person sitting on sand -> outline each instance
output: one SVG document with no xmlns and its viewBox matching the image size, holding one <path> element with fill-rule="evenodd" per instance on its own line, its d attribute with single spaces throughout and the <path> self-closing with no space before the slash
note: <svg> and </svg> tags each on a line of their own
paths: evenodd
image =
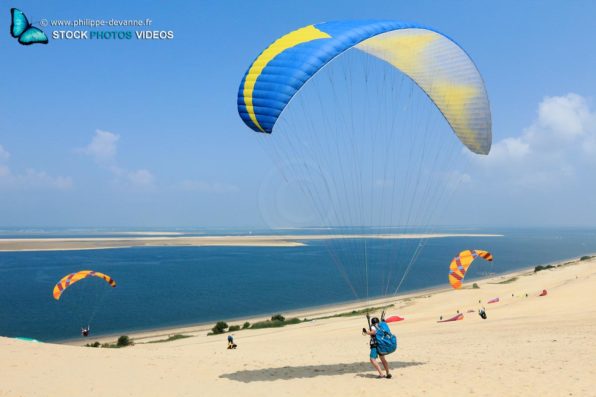
<svg viewBox="0 0 596 397">
<path fill-rule="evenodd" d="M 382 371 L 376 359 L 380 358 L 386 373 L 385 378 L 391 378 L 392 376 L 389 372 L 389 368 L 388 363 L 383 355 L 378 352 L 377 347 L 377 338 L 376 340 L 377 325 L 379 322 L 379 318 L 373 317 L 371 323 L 370 330 L 362 329 L 362 333 L 370 336 L 370 361 L 374 368 L 377 370 L 378 374 L 377 378 L 384 378 Z"/>
<path fill-rule="evenodd" d="M 228 344 L 227 349 L 236 349 L 237 347 L 238 346 L 234 343 L 233 336 L 231 333 L 227 338 Z"/>
<path fill-rule="evenodd" d="M 478 312 L 480 316 L 483 319 L 487 319 L 487 317 L 486 312 L 484 306 L 481 310 L 480 308 Z"/>
<path fill-rule="evenodd" d="M 83 337 L 88 337 L 89 335 L 90 330 L 90 326 L 85 327 L 87 328 L 81 328 L 81 333 Z"/>
</svg>

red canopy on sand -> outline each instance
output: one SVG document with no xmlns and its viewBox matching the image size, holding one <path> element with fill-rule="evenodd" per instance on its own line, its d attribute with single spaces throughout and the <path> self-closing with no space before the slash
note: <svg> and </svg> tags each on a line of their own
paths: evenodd
<svg viewBox="0 0 596 397">
<path fill-rule="evenodd" d="M 488 301 L 487 303 L 490 304 L 499 302 L 499 298 L 497 297 L 495 298 L 494 298 Z"/>
<path fill-rule="evenodd" d="M 390 316 L 392 317 L 388 317 L 385 321 L 388 323 L 402 321 L 406 319 L 399 316 Z"/>
<path fill-rule="evenodd" d="M 546 296 L 547 294 L 547 290 L 545 289 L 538 295 L 541 296 Z"/>
</svg>

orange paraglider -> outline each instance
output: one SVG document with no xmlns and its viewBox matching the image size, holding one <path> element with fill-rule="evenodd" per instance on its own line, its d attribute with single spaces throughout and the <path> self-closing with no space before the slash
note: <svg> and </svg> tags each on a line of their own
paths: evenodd
<svg viewBox="0 0 596 397">
<path fill-rule="evenodd" d="M 90 270 L 85 270 L 74 273 L 72 273 L 62 278 L 55 286 L 53 290 L 53 295 L 54 299 L 59 300 L 64 290 L 73 284 L 85 278 L 90 277 L 98 277 L 104 280 L 109 283 L 112 288 L 116 287 L 116 282 L 109 276 L 105 274 L 98 272 Z"/>
<path fill-rule="evenodd" d="M 449 282 L 454 289 L 458 289 L 462 287 L 462 282 L 469 267 L 476 258 L 480 257 L 488 261 L 493 261 L 493 255 L 487 251 L 479 250 L 466 250 L 461 252 L 451 261 L 449 275 Z"/>
</svg>

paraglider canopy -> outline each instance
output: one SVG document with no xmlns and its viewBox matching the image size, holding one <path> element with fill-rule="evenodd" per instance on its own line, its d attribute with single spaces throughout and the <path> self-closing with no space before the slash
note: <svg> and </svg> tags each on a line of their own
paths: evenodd
<svg viewBox="0 0 596 397">
<path fill-rule="evenodd" d="M 269 172 L 259 192 L 259 202 L 264 221 L 274 228 L 324 228 L 333 236 L 322 241 L 330 255 L 329 262 L 343 279 L 355 299 L 398 292 L 418 259 L 435 223 L 465 174 L 462 169 L 471 157 L 462 151 L 462 147 L 476 154 L 488 154 L 492 143 L 490 106 L 482 77 L 466 52 L 450 38 L 425 25 L 387 20 L 361 20 L 324 22 L 303 27 L 280 37 L 262 51 L 247 68 L 238 88 L 237 110 L 244 123 L 251 129 L 279 172 Z"/>
<path fill-rule="evenodd" d="M 464 319 L 464 315 L 461 313 L 458 314 L 450 318 L 444 320 L 436 321 L 439 323 L 457 321 L 462 320 Z"/>
<path fill-rule="evenodd" d="M 387 20 L 363 20 L 359 21 L 332 21 L 307 26 L 289 33 L 278 39 L 262 52 L 250 66 L 240 84 L 238 95 L 238 111 L 246 125 L 257 132 L 271 133 L 280 115 L 293 97 L 311 77 L 332 60 L 353 48 L 383 60 L 408 76 L 423 90 L 439 109 L 462 143 L 475 153 L 488 154 L 492 142 L 491 119 L 488 99 L 483 81 L 476 67 L 465 51 L 450 39 L 431 28 L 416 24 Z"/>
<path fill-rule="evenodd" d="M 462 287 L 462 282 L 469 267 L 476 258 L 480 257 L 492 263 L 493 259 L 492 254 L 487 251 L 479 250 L 466 250 L 461 252 L 455 257 L 452 260 L 450 264 L 450 269 L 448 277 L 451 285 L 454 289 L 458 289 Z"/>
<path fill-rule="evenodd" d="M 105 274 L 98 272 L 90 270 L 85 270 L 74 273 L 72 273 L 62 278 L 55 286 L 53 290 L 53 295 L 54 299 L 59 300 L 64 290 L 75 283 L 85 278 L 90 277 L 97 277 L 102 279 L 106 281 L 112 288 L 116 287 L 116 282 L 109 276 Z"/>
</svg>

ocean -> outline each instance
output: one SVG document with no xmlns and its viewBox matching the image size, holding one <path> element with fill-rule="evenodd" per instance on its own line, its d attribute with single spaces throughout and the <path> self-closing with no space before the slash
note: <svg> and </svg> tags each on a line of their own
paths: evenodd
<svg viewBox="0 0 596 397">
<path fill-rule="evenodd" d="M 494 263 L 475 261 L 464 281 L 491 274 L 498 274 L 596 252 L 596 229 L 548 229 L 442 230 L 446 232 L 503 234 L 503 237 L 455 237 L 420 240 L 385 240 L 375 239 L 312 241 L 301 247 L 151 247 L 71 251 L 25 252 L 0 252 L 0 276 L 4 283 L 0 291 L 0 336 L 35 338 L 44 341 L 57 341 L 78 338 L 81 327 L 90 323 L 93 335 L 122 334 L 142 330 L 212 322 L 258 315 L 268 316 L 296 309 L 371 298 L 392 294 L 402 278 L 400 293 L 440 286 L 448 286 L 447 275 L 450 260 L 460 251 L 466 249 L 484 249 L 494 253 Z M 57 281 L 68 273 L 90 269 L 109 274 L 119 284 L 113 289 L 101 279 L 84 280 L 68 288 L 58 302 L 52 298 L 52 290 Z M 122 236 L 118 231 L 9 231 L 0 232 L 0 238 L 19 237 L 73 237 Z M 243 234 L 247 231 L 196 231 L 180 231 L 189 235 L 220 234 Z M 325 230 L 301 231 L 279 231 L 284 234 L 326 233 Z M 416 262 L 411 262 L 412 254 L 420 248 Z"/>
</svg>

